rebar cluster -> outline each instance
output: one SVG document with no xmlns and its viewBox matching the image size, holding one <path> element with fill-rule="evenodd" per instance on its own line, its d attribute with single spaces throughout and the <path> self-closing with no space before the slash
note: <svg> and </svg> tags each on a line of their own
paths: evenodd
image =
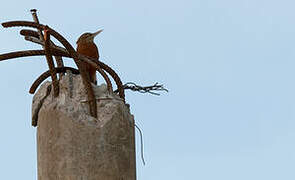
<svg viewBox="0 0 295 180">
<path fill-rule="evenodd" d="M 80 74 L 82 78 L 87 94 L 88 98 L 89 106 L 91 116 L 97 118 L 97 104 L 92 86 L 90 82 L 90 77 L 88 76 L 84 66 L 80 63 L 86 62 L 98 71 L 102 76 L 106 82 L 109 92 L 113 92 L 113 89 L 111 81 L 108 75 L 112 77 L 116 84 L 118 89 L 119 96 L 125 101 L 124 87 L 120 78 L 114 70 L 107 65 L 100 61 L 94 60 L 90 58 L 77 53 L 68 41 L 60 34 L 48 26 L 40 24 L 37 15 L 36 10 L 32 8 L 31 12 L 33 17 L 34 22 L 24 21 L 11 21 L 2 23 L 2 26 L 6 28 L 11 27 L 15 27 L 19 26 L 24 27 L 29 27 L 37 29 L 37 31 L 24 29 L 20 31 L 20 34 L 24 36 L 26 40 L 42 45 L 43 49 L 41 50 L 34 50 L 20 51 L 3 54 L 0 55 L 0 61 L 7 60 L 20 57 L 33 56 L 45 56 L 48 64 L 49 70 L 45 72 L 38 77 L 32 85 L 29 92 L 32 94 L 34 94 L 39 85 L 47 78 L 51 75 L 52 82 L 53 96 L 56 97 L 59 95 L 59 80 L 56 74 L 59 74 L 59 79 L 63 76 L 66 71 L 70 71 L 74 74 Z M 69 67 L 65 67 L 63 63 L 62 57 L 69 57 L 73 59 L 79 70 Z M 64 47 L 64 48 L 56 45 L 50 40 L 51 36 L 57 39 Z M 52 56 L 56 57 L 55 58 L 57 67 L 56 67 Z"/>
</svg>

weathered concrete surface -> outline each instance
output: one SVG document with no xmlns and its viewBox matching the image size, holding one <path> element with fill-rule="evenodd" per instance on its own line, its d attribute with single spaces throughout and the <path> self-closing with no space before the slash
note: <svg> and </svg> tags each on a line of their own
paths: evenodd
<svg viewBox="0 0 295 180">
<path fill-rule="evenodd" d="M 130 114 L 129 109 L 118 96 L 108 94 L 105 85 L 99 87 L 95 87 L 96 95 L 98 99 L 98 118 L 96 119 L 90 116 L 88 106 L 86 101 L 86 96 L 80 76 L 72 76 L 66 75 L 60 83 L 60 92 L 59 97 L 53 98 L 52 93 L 46 95 L 47 87 L 51 85 L 47 82 L 38 90 L 33 101 L 33 112 L 32 120 L 37 121 L 37 143 L 38 165 L 38 180 L 136 180 L 135 161 L 134 130 L 134 120 L 132 115 Z"/>
</svg>

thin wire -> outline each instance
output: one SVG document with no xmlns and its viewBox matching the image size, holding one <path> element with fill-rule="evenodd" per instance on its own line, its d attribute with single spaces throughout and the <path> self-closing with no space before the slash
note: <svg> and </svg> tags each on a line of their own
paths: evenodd
<svg viewBox="0 0 295 180">
<path fill-rule="evenodd" d="M 139 132 L 140 136 L 141 146 L 141 158 L 144 166 L 146 163 L 145 164 L 144 153 L 144 148 L 143 137 L 141 129 L 135 124 L 134 125 Z"/>
</svg>

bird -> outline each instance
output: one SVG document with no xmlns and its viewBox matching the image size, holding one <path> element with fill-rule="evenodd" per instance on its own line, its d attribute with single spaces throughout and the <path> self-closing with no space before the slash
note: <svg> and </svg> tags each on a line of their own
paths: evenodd
<svg viewBox="0 0 295 180">
<path fill-rule="evenodd" d="M 99 52 L 97 47 L 95 43 L 94 42 L 94 38 L 104 30 L 102 29 L 96 32 L 92 33 L 87 32 L 82 34 L 78 39 L 76 43 L 77 45 L 77 53 L 78 53 L 96 60 L 99 61 Z M 96 73 L 96 69 L 84 62 L 83 61 L 82 65 L 85 66 L 86 72 L 89 74 L 90 80 L 92 83 L 97 84 Z"/>
</svg>

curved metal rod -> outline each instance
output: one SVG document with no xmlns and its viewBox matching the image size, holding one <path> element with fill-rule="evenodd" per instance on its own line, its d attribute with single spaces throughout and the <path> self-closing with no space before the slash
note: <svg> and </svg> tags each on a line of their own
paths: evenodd
<svg viewBox="0 0 295 180">
<path fill-rule="evenodd" d="M 6 60 L 14 58 L 29 56 L 38 56 L 45 55 L 45 51 L 43 50 L 30 50 L 26 51 L 21 51 L 4 54 L 0 55 L 0 61 Z M 123 99 L 125 100 L 125 97 L 124 90 L 122 82 L 120 78 L 112 68 L 100 61 L 96 62 L 99 64 L 101 68 L 111 75 L 115 82 L 119 91 L 119 96 Z M 54 55 L 66 57 L 71 57 L 68 52 L 60 50 L 55 48 L 51 48 L 53 56 Z M 78 55 L 80 59 L 85 61 L 86 62 L 91 61 L 86 57 L 82 55 Z M 97 67 L 93 65 L 93 63 L 89 64 L 95 68 Z"/>
<path fill-rule="evenodd" d="M 86 62 L 97 70 L 103 77 L 107 83 L 107 85 L 109 92 L 112 92 L 113 90 L 112 84 L 108 76 L 107 75 L 102 69 L 100 65 L 101 64 L 96 63 L 99 62 L 95 59 L 93 59 L 89 57 L 87 57 L 83 55 L 77 53 L 78 57 L 77 57 L 78 59 Z"/>
<path fill-rule="evenodd" d="M 44 43 L 40 44 L 44 47 L 45 46 L 43 38 L 39 38 L 41 37 L 39 34 L 39 32 L 33 30 L 27 29 L 22 29 L 20 32 L 21 35 L 25 36 L 26 41 L 27 40 L 33 38 L 31 37 L 36 38 L 42 42 Z M 61 57 L 62 56 L 55 56 L 56 61 L 57 65 L 57 67 L 62 67 L 64 66 L 63 61 Z M 57 46 L 51 41 L 50 40 L 50 45 L 55 46 Z M 40 34 L 43 34 L 42 31 Z M 60 76 L 62 75 L 61 73 Z"/>
<path fill-rule="evenodd" d="M 33 22 L 27 21 L 8 21 L 10 22 L 6 22 L 2 23 L 2 26 L 6 28 L 10 27 L 23 26 L 32 27 L 42 30 L 44 30 L 45 25 L 44 27 L 44 25 Z"/>
<path fill-rule="evenodd" d="M 29 50 L 27 51 L 20 51 L 9 53 L 4 54 L 0 55 L 0 61 L 2 61 L 16 58 L 30 56 L 38 56 L 45 55 L 45 51 L 43 50 Z M 90 60 L 86 57 L 85 56 L 79 55 L 79 59 L 83 60 L 83 61 L 87 62 L 92 66 L 98 70 L 98 66 L 100 66 L 112 76 L 116 83 L 118 87 L 117 86 L 118 90 L 121 84 L 122 86 L 122 83 L 119 77 L 115 72 L 115 71 L 105 64 L 99 61 L 98 64 L 98 65 Z M 67 57 L 71 57 L 68 52 L 59 50 L 60 49 L 55 48 L 51 48 L 52 54 L 52 55 L 59 56 Z M 111 82 L 106 74 L 104 76 L 107 82 L 109 82 L 110 85 L 111 83 Z M 113 91 L 112 90 L 112 86 L 108 86 L 109 90 Z M 121 98 L 124 98 L 124 96 L 121 96 Z M 104 71 L 103 74 L 105 74 Z"/>
<path fill-rule="evenodd" d="M 68 41 L 61 35 L 54 30 L 50 28 L 48 28 L 48 29 L 53 36 L 59 41 L 60 41 L 69 53 L 70 55 L 73 59 L 79 70 L 83 81 L 82 81 L 85 87 L 88 98 L 89 104 L 90 113 L 93 117 L 97 118 L 97 103 L 95 97 L 94 91 L 90 82 L 90 78 L 86 71 L 86 70 L 85 66 L 83 66 L 81 61 L 77 58 L 78 56 L 77 52 L 74 49 Z"/>
<path fill-rule="evenodd" d="M 22 29 L 20 32 L 21 35 L 26 36 L 30 36 L 35 37 L 39 39 L 40 37 L 38 32 L 36 31 L 31 30 L 27 29 Z"/>
<path fill-rule="evenodd" d="M 94 92 L 91 85 L 90 81 L 90 77 L 87 75 L 85 67 L 81 65 L 81 61 L 77 58 L 78 56 L 76 52 L 69 42 L 61 35 L 57 32 L 51 28 L 47 28 L 50 33 L 53 36 L 62 43 L 65 48 L 66 48 L 70 55 L 74 60 L 77 66 L 80 71 L 87 94 L 89 103 L 90 114 L 94 117 L 97 118 L 97 104 L 95 98 Z M 2 23 L 3 28 L 4 27 L 24 26 L 33 27 L 41 30 L 45 30 L 45 26 L 41 24 L 32 22 L 24 21 L 10 21 L 12 22 L 8 22 Z"/>
<path fill-rule="evenodd" d="M 80 61 L 78 58 L 78 54 L 71 45 L 64 37 L 54 30 L 52 28 L 48 27 L 48 31 L 50 31 L 50 34 L 60 41 L 66 49 L 70 55 L 75 61 L 77 65 L 77 67 L 80 62 Z M 6 28 L 10 27 L 21 26 L 33 27 L 42 30 L 44 30 L 46 26 L 38 23 L 27 21 L 9 21 L 11 22 L 6 22 L 2 23 L 2 26 Z M 92 66 L 95 65 L 94 66 L 103 77 L 107 83 L 109 89 L 112 89 L 111 84 L 111 83 L 106 76 L 106 74 L 100 69 L 102 68 L 93 64 L 96 64 L 94 63 L 86 60 L 86 61 L 88 64 L 92 64 Z M 82 72 L 81 75 L 83 74 Z"/>
<path fill-rule="evenodd" d="M 44 25 L 38 24 L 32 22 L 22 21 L 10 21 L 12 22 L 8 22 L 2 23 L 3 28 L 4 27 L 22 26 L 23 26 L 36 27 L 34 28 L 43 29 L 44 27 Z M 105 69 L 106 67 L 104 63 L 98 62 L 102 67 L 104 69 L 108 72 L 109 69 L 110 70 L 109 73 L 113 78 L 116 77 L 114 80 L 118 79 L 117 80 L 116 84 L 117 82 L 118 89 L 122 89 L 118 91 L 121 92 L 121 97 L 123 98 L 125 97 L 123 87 L 120 79 L 117 75 L 112 73 L 116 71 L 114 71 L 110 68 L 107 66 L 109 68 Z M 65 42 L 61 42 L 65 47 L 65 45 L 69 45 L 72 46 L 60 35 L 61 36 L 59 40 L 65 40 Z M 57 38 L 56 34 L 54 33 L 51 34 L 56 38 Z M 88 61 L 85 62 L 87 62 L 91 65 L 93 66 L 93 64 Z M 72 52 L 75 51 L 73 48 L 70 48 Z M 70 56 L 71 56 L 70 50 L 69 52 Z M 67 52 L 62 52 L 65 53 L 67 54 Z M 57 34 L 59 35 L 58 32 Z M 66 55 L 61 55 L 64 56 Z M 86 60 L 85 58 L 84 60 Z"/>
<path fill-rule="evenodd" d="M 44 48 L 47 62 L 51 76 L 52 82 L 53 87 L 54 97 L 57 97 L 59 93 L 59 80 L 58 82 L 56 71 L 54 65 L 53 59 L 51 54 L 50 41 L 50 33 L 47 29 L 47 27 L 45 27 L 44 32 L 44 40 L 45 44 Z"/>
<path fill-rule="evenodd" d="M 85 79 L 87 78 L 87 81 L 89 81 L 89 86 L 90 84 L 90 77 L 86 77 L 87 76 L 86 69 L 83 67 L 85 66 L 80 65 L 81 63 L 81 59 L 79 59 L 79 54 L 78 54 L 67 40 L 57 32 L 54 30 L 50 28 L 48 28 L 53 36 L 63 44 L 67 51 L 70 55 L 75 61 L 77 66 L 80 71 L 82 78 L 84 73 Z M 87 59 L 82 59 L 83 62 L 83 60 L 85 61 L 89 64 L 92 64 L 96 69 L 102 76 L 106 82 L 107 84 L 108 89 L 111 93 L 113 90 L 112 85 L 110 80 L 106 73 L 102 70 L 100 66 L 96 64 L 92 61 L 90 61 Z M 94 96 L 94 100 L 96 104 L 95 98 Z M 92 90 L 92 86 L 90 86 L 91 88 Z M 84 72 L 85 71 L 85 74 Z"/>
<path fill-rule="evenodd" d="M 43 56 L 45 55 L 45 51 L 43 50 L 28 50 L 24 51 L 18 51 L 9 53 L 1 54 L 0 55 L 0 61 L 2 61 L 12 59 L 23 57 L 32 56 Z M 61 51 L 57 49 L 50 49 L 52 50 L 52 54 L 55 55 L 59 56 L 70 57 L 70 55 L 68 53 Z"/>
<path fill-rule="evenodd" d="M 51 75 L 49 70 L 45 72 L 40 75 L 34 82 L 31 86 L 29 92 L 30 94 L 34 94 L 36 90 L 42 82 L 46 79 Z M 68 70 L 69 70 L 74 74 L 80 74 L 79 70 L 76 69 L 71 67 L 59 67 L 54 70 L 58 73 L 64 73 Z"/>
<path fill-rule="evenodd" d="M 107 72 L 109 73 L 114 80 L 117 86 L 118 92 L 119 90 L 119 95 L 124 101 L 125 103 L 125 92 L 123 86 L 123 84 L 120 78 L 116 72 L 110 67 L 104 63 L 100 61 L 98 63 L 101 67 L 103 69 Z"/>
</svg>

